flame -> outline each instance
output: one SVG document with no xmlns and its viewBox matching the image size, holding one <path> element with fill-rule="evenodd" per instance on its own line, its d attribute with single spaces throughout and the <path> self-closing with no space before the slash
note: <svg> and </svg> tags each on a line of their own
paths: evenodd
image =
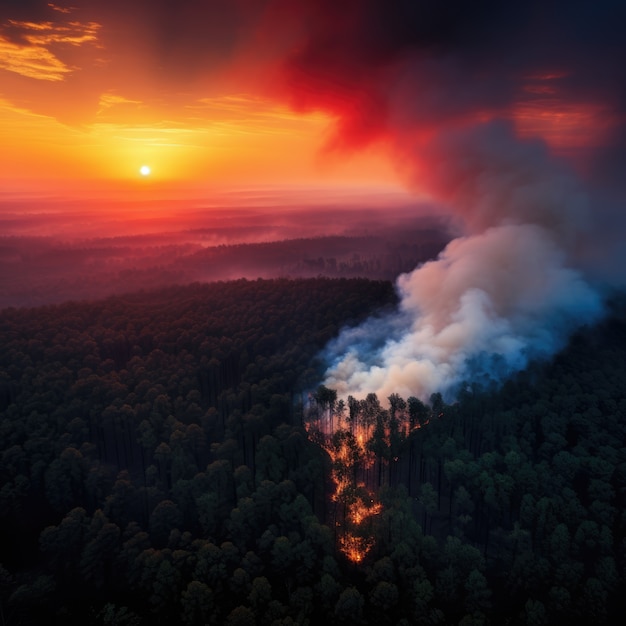
<svg viewBox="0 0 626 626">
<path fill-rule="evenodd" d="M 382 511 L 382 504 L 374 502 L 373 498 L 367 505 L 360 497 L 350 508 L 348 516 L 351 522 L 357 527 L 358 527 L 368 518 L 374 515 L 379 515 Z"/>
<path fill-rule="evenodd" d="M 341 415 L 333 415 L 330 409 L 314 416 L 305 422 L 305 427 L 311 439 L 321 445 L 331 458 L 331 477 L 335 485 L 335 490 L 331 498 L 343 513 L 343 524 L 336 521 L 337 543 L 339 548 L 350 561 L 359 564 L 376 544 L 371 532 L 372 518 L 383 511 L 382 503 L 376 501 L 374 492 L 367 489 L 364 482 L 357 482 L 356 477 L 360 470 L 370 469 L 375 464 L 375 456 L 368 446 L 370 439 L 371 425 L 349 423 L 345 428 Z"/>
<path fill-rule="evenodd" d="M 347 558 L 355 563 L 360 563 L 375 544 L 373 538 L 367 538 L 347 533 L 339 537 L 339 545 L 341 550 L 347 557 Z"/>
</svg>

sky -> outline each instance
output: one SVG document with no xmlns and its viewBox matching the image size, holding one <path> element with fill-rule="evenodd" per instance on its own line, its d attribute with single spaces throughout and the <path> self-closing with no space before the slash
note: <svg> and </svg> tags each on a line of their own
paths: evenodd
<svg viewBox="0 0 626 626">
<path fill-rule="evenodd" d="M 270 185 L 385 187 L 407 184 L 416 192 L 431 192 L 427 171 L 406 173 L 399 131 L 412 150 L 444 129 L 466 127 L 496 119 L 508 123 L 517 137 L 545 142 L 551 152 L 565 159 L 583 175 L 598 177 L 598 169 L 623 157 L 624 119 L 624 73 L 621 66 L 623 10 L 622 2 L 504 2 L 331 0 L 199 0 L 167 1 L 75 0 L 68 4 L 31 0 L 4 0 L 0 9 L 0 131 L 4 142 L 0 157 L 0 182 L 5 193 L 81 193 L 98 197 L 117 190 L 155 196 L 203 192 L 217 186 Z M 139 174 L 142 165 L 152 168 L 149 177 Z"/>
<path fill-rule="evenodd" d="M 296 111 L 281 85 L 279 56 L 287 51 L 287 42 L 276 42 L 269 24 L 276 9 L 271 3 L 219 1 L 166 2 L 78 0 L 69 4 L 9 0 L 0 7 L 0 132 L 4 141 L 0 157 L 0 182 L 5 193 L 32 194 L 69 194 L 98 197 L 120 192 L 155 198 L 205 194 L 218 187 L 239 188 L 247 186 L 398 186 L 395 168 L 378 150 L 339 156 L 325 149 L 334 114 L 318 108 Z M 140 167 L 149 166 L 150 174 L 142 177 Z"/>
</svg>

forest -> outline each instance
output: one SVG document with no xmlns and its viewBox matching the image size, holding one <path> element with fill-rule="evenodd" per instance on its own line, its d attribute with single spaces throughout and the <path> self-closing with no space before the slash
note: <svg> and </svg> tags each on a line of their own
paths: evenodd
<svg viewBox="0 0 626 626">
<path fill-rule="evenodd" d="M 120 286 L 129 291 L 202 281 L 267 278 L 313 278 L 319 276 L 355 278 L 361 277 L 390 280 L 435 256 L 445 245 L 449 237 L 442 230 L 426 229 L 404 233 L 409 242 L 393 233 L 374 236 L 332 236 L 271 241 L 206 245 L 192 241 L 174 241 L 170 243 L 151 243 L 147 237 L 93 241 L 64 242 L 43 240 L 39 238 L 0 238 L 0 259 L 6 270 L 0 277 L 0 306 L 30 306 L 62 302 L 71 299 L 101 298 L 119 292 Z M 202 238 L 200 233 L 188 233 L 188 239 Z"/>
<path fill-rule="evenodd" d="M 392 283 L 384 280 L 318 277 L 201 283 L 133 292 L 94 301 L 72 301 L 33 308 L 6 308 L 0 311 L 0 618 L 3 625 L 92 624 L 111 626 L 226 624 L 230 626 L 312 624 L 465 625 L 619 624 L 626 609 L 626 303 L 621 295 L 610 300 L 608 316 L 600 325 L 581 329 L 552 361 L 537 363 L 502 384 L 482 388 L 468 381 L 454 398 L 375 397 L 341 399 L 323 385 L 323 348 L 342 328 L 397 303 Z"/>
</svg>

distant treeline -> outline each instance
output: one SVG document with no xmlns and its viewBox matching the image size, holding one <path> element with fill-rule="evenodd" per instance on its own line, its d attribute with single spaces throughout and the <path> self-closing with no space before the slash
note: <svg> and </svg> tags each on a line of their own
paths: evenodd
<svg viewBox="0 0 626 626">
<path fill-rule="evenodd" d="M 426 404 L 393 396 L 390 407 L 375 395 L 346 407 L 342 423 L 371 421 L 370 451 L 375 464 L 356 468 L 355 481 L 375 490 L 384 507 L 368 527 L 376 543 L 359 566 L 345 559 L 336 542 L 341 515 L 332 499 L 331 458 L 303 428 L 324 367 L 316 355 L 340 328 L 396 301 L 390 282 L 322 278 L 306 280 L 239 281 L 168 288 L 98 301 L 0 311 L 0 621 L 5 624 L 328 624 L 620 624 L 625 608 L 626 500 L 626 316 L 618 306 L 603 326 L 580 333 L 553 363 L 534 366 L 496 390 L 467 387 L 455 404 L 446 404 L 437 393 Z M 322 413 L 340 414 L 317 390 Z M 392 426 L 406 419 L 409 429 Z"/>
<path fill-rule="evenodd" d="M 401 240 L 394 241 L 380 236 L 354 237 L 338 236 L 225 246 L 207 248 L 194 254 L 195 266 L 210 276 L 225 271 L 246 274 L 253 272 L 279 272 L 282 276 L 297 277 L 313 277 L 320 275 L 335 277 L 362 277 L 391 280 L 401 273 L 414 269 L 417 265 L 435 257 L 447 243 L 448 237 L 442 232 L 435 230 L 422 230 L 413 232 L 413 237 L 408 237 L 406 232 Z"/>
<path fill-rule="evenodd" d="M 375 236 L 329 236 L 227 245 L 206 246 L 200 233 L 194 231 L 170 236 L 165 245 L 155 245 L 150 236 L 136 238 L 135 245 L 125 237 L 67 242 L 45 237 L 0 237 L 0 308 L 11 306 L 33 306 L 70 300 L 100 298 L 110 295 L 191 282 L 229 280 L 240 278 L 304 278 L 320 276 L 393 280 L 398 274 L 414 269 L 418 264 L 435 257 L 450 239 L 443 229 L 425 228 L 399 232 L 381 229 Z"/>
</svg>

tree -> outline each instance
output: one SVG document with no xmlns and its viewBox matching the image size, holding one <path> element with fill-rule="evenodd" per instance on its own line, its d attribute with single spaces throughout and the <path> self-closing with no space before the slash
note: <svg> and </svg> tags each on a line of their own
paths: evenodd
<svg viewBox="0 0 626 626">
<path fill-rule="evenodd" d="M 187 587 L 182 593 L 181 598 L 182 611 L 181 616 L 183 623 L 189 626 L 194 626 L 197 624 L 204 624 L 214 621 L 216 607 L 215 606 L 215 598 L 209 586 L 198 580 L 192 580 Z"/>
<path fill-rule="evenodd" d="M 383 415 L 379 413 L 376 419 L 376 425 L 372 437 L 367 443 L 368 448 L 376 455 L 378 468 L 378 477 L 377 486 L 382 487 L 383 465 L 383 461 L 388 462 L 389 460 L 389 445 L 386 432 Z"/>
<path fill-rule="evenodd" d="M 32 611 L 39 617 L 40 623 L 45 617 L 45 610 L 50 602 L 55 589 L 55 583 L 52 577 L 44 575 L 40 575 L 31 582 L 20 585 L 9 598 L 9 608 L 21 613 L 28 611 Z"/>
<path fill-rule="evenodd" d="M 155 508 L 150 516 L 150 535 L 154 544 L 161 547 L 166 545 L 171 531 L 176 528 L 180 528 L 182 524 L 182 515 L 177 505 L 170 500 L 162 500 Z"/>
<path fill-rule="evenodd" d="M 246 596 L 250 588 L 250 576 L 246 570 L 241 567 L 237 567 L 233 572 L 229 582 L 230 591 L 237 596 Z"/>
<path fill-rule="evenodd" d="M 218 497 L 216 493 L 212 492 L 208 492 L 198 496 L 195 500 L 198 521 L 205 537 L 215 537 L 219 526 L 219 516 Z"/>
<path fill-rule="evenodd" d="M 330 614 L 337 601 L 337 599 L 341 591 L 341 586 L 330 573 L 323 573 L 319 581 L 315 587 L 316 593 L 321 600 L 325 614 Z"/>
<path fill-rule="evenodd" d="M 62 451 L 58 458 L 52 462 L 45 474 L 46 496 L 51 505 L 59 512 L 63 512 L 74 506 L 81 505 L 81 498 L 84 492 L 84 483 L 87 473 L 85 461 L 80 451 L 72 447 L 68 447 Z"/>
<path fill-rule="evenodd" d="M 254 481 L 251 469 L 247 465 L 243 465 L 236 468 L 234 475 L 236 493 L 238 501 L 243 498 L 248 498 L 252 493 L 254 486 Z"/>
<path fill-rule="evenodd" d="M 227 618 L 226 623 L 227 626 L 256 626 L 256 621 L 254 613 L 250 608 L 243 606 L 238 606 L 230 612 Z"/>
<path fill-rule="evenodd" d="M 438 498 L 437 493 L 432 484 L 428 482 L 421 484 L 420 494 L 420 498 L 419 498 L 423 508 L 423 526 L 424 532 L 429 532 L 432 525 L 432 517 L 437 510 L 438 506 L 437 507 Z M 427 524 L 427 520 L 429 520 L 429 524 Z"/>
<path fill-rule="evenodd" d="M 333 414 L 337 398 L 337 391 L 329 388 L 323 385 L 319 385 L 313 396 L 318 405 L 323 409 L 321 410 L 329 415 L 329 416 Z"/>
<path fill-rule="evenodd" d="M 256 578 L 252 581 L 251 589 L 248 595 L 248 600 L 257 614 L 260 614 L 268 605 L 272 598 L 272 588 L 268 580 L 264 575 Z"/>
<path fill-rule="evenodd" d="M 217 495 L 220 517 L 225 518 L 235 502 L 236 497 L 232 463 L 225 459 L 220 459 L 210 464 L 206 470 L 207 481 L 209 489 Z"/>
<path fill-rule="evenodd" d="M 354 587 L 346 587 L 341 593 L 336 603 L 334 611 L 335 617 L 339 623 L 354 624 L 358 624 L 362 618 L 365 602 L 361 593 Z"/>
<path fill-rule="evenodd" d="M 443 417 L 445 404 L 444 405 L 443 399 L 441 393 L 437 392 L 430 395 L 430 404 L 433 417 L 438 418 Z"/>
<path fill-rule="evenodd" d="M 454 492 L 452 499 L 452 524 L 456 535 L 461 538 L 465 537 L 466 531 L 472 519 L 472 514 L 475 508 L 473 500 L 466 488 L 462 484 Z"/>
<path fill-rule="evenodd" d="M 107 522 L 99 529 L 95 538 L 88 542 L 82 553 L 80 561 L 80 569 L 82 577 L 87 581 L 91 582 L 96 588 L 100 588 L 106 585 L 111 579 L 113 572 L 113 566 L 119 547 L 119 541 L 121 533 L 119 527 L 115 524 Z"/>
<path fill-rule="evenodd" d="M 428 579 L 424 578 L 418 580 L 414 583 L 411 597 L 413 602 L 413 615 L 417 623 L 427 623 L 427 615 L 429 614 L 430 610 L 429 606 L 434 597 L 434 590 L 432 585 Z"/>
<path fill-rule="evenodd" d="M 269 480 L 278 483 L 283 479 L 286 466 L 285 460 L 281 452 L 280 446 L 276 438 L 270 435 L 265 435 L 258 443 L 256 454 L 257 483 L 265 480 Z"/>
<path fill-rule="evenodd" d="M 286 536 L 280 536 L 275 539 L 271 552 L 272 559 L 271 561 L 274 571 L 289 583 L 289 571 L 295 559 L 295 554 L 292 546 L 289 540 Z"/>
<path fill-rule="evenodd" d="M 386 614 L 386 622 L 389 618 L 388 613 L 393 611 L 398 603 L 399 597 L 398 587 L 393 583 L 386 581 L 379 581 L 372 590 L 369 596 L 369 600 L 373 607 L 374 607 L 380 611 L 381 616 Z"/>
<path fill-rule="evenodd" d="M 181 574 L 180 570 L 175 567 L 169 558 L 163 558 L 158 566 L 152 584 L 152 593 L 149 600 L 154 612 L 158 612 L 169 611 L 174 608 L 176 601 L 179 597 L 180 591 Z"/>
<path fill-rule="evenodd" d="M 490 599 L 491 597 L 491 592 L 489 588 L 485 577 L 480 571 L 473 569 L 467 578 L 464 585 L 466 593 L 465 604 L 466 610 L 471 613 L 478 612 L 484 612 L 491 607 Z"/>
<path fill-rule="evenodd" d="M 402 413 L 406 408 L 407 404 L 405 400 L 395 392 L 388 397 L 388 401 L 390 406 L 390 414 L 392 418 L 399 418 L 398 413 Z"/>
<path fill-rule="evenodd" d="M 582 597 L 580 599 L 580 609 L 582 613 L 590 623 L 595 623 L 600 624 L 605 622 L 607 617 L 607 599 L 608 595 L 606 590 L 597 578 L 591 577 L 584 582 Z"/>
<path fill-rule="evenodd" d="M 128 472 L 124 471 L 119 474 L 110 494 L 105 500 L 104 513 L 109 519 L 121 527 L 125 527 L 131 520 L 137 518 L 137 493 L 129 477 Z"/>
<path fill-rule="evenodd" d="M 418 426 L 424 425 L 428 419 L 428 408 L 422 401 L 413 396 L 408 398 L 407 404 L 408 404 L 409 417 L 410 421 L 410 428 L 412 429 Z"/>
<path fill-rule="evenodd" d="M 118 606 L 112 603 L 107 603 L 97 615 L 98 623 L 100 623 L 104 626 L 140 626 L 141 622 L 141 618 L 135 613 L 125 606 Z"/>
<path fill-rule="evenodd" d="M 437 574 L 435 589 L 437 597 L 444 606 L 450 607 L 454 607 L 458 606 L 459 598 L 459 589 L 461 582 L 461 572 L 455 566 L 450 565 L 440 569 Z"/>
<path fill-rule="evenodd" d="M 525 614 L 525 623 L 529 626 L 542 626 L 547 623 L 547 619 L 545 607 L 542 602 L 531 598 L 525 604 L 524 610 Z"/>
<path fill-rule="evenodd" d="M 41 550 L 49 555 L 50 561 L 53 567 L 65 570 L 76 567 L 83 545 L 83 541 L 88 525 L 88 519 L 84 508 L 74 508 L 63 519 L 59 525 L 46 527 L 42 532 L 39 539 Z"/>
</svg>

